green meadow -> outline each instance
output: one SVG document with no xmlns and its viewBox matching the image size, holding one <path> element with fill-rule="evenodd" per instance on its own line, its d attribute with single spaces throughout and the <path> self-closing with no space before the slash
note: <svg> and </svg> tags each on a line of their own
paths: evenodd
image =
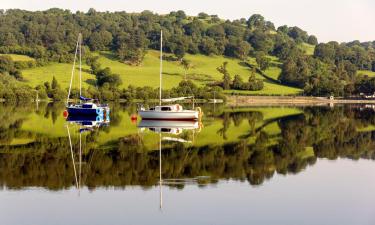
<svg viewBox="0 0 375 225">
<path fill-rule="evenodd" d="M 0 54 L 0 56 L 3 55 L 5 55 L 10 56 L 13 61 L 34 61 L 36 60 L 30 57 L 25 55 L 11 54 Z"/>
<path fill-rule="evenodd" d="M 45 81 L 51 82 L 54 75 L 62 88 L 68 88 L 70 81 L 71 77 L 72 65 L 64 63 L 52 63 L 42 67 L 37 67 L 29 69 L 23 70 L 22 74 L 26 83 L 34 87 L 38 85 L 43 85 Z M 94 75 L 89 73 L 89 68 L 87 65 L 83 65 L 82 76 L 82 86 L 87 87 L 94 84 L 96 79 Z M 72 86 L 78 88 L 79 86 L 79 71 L 76 67 L 75 74 L 75 78 L 73 82 Z"/>
<path fill-rule="evenodd" d="M 119 74 L 123 82 L 120 88 L 125 88 L 131 85 L 138 87 L 146 86 L 159 87 L 159 51 L 150 50 L 146 55 L 141 65 L 137 66 L 124 64 L 116 59 L 113 53 L 109 52 L 104 52 L 96 53 L 99 57 L 99 61 L 103 67 L 109 67 L 115 73 Z M 190 61 L 191 67 L 187 72 L 187 78 L 191 80 L 198 85 L 202 85 L 209 82 L 221 80 L 223 76 L 216 70 L 224 61 L 228 62 L 228 69 L 232 77 L 239 74 L 246 82 L 251 73 L 250 68 L 243 62 L 237 59 L 220 56 L 191 55 L 187 53 L 186 59 Z M 54 75 L 63 88 L 69 87 L 72 65 L 64 63 L 52 63 L 46 66 L 22 70 L 25 82 L 34 87 L 42 84 L 47 81 L 51 81 Z M 169 89 L 176 86 L 185 76 L 185 71 L 178 61 L 163 60 L 163 83 L 162 85 L 164 89 Z M 260 91 L 246 91 L 243 93 L 250 94 L 281 95 L 290 95 L 299 93 L 300 89 L 285 86 L 266 78 L 259 74 L 256 74 L 257 77 L 264 80 L 264 89 Z M 277 80 L 281 72 L 280 63 L 275 57 L 270 57 L 272 66 L 264 72 L 265 74 L 273 79 Z M 90 74 L 88 65 L 83 65 L 83 87 L 87 87 L 95 84 L 95 76 Z M 78 87 L 79 77 L 75 76 L 73 87 Z M 254 58 L 249 58 L 247 62 L 253 65 L 256 64 Z M 78 69 L 76 69 L 74 74 L 78 75 Z"/>
<path fill-rule="evenodd" d="M 312 55 L 314 54 L 315 46 L 307 43 L 302 43 L 300 46 L 301 49 L 304 50 L 306 55 Z"/>
<path fill-rule="evenodd" d="M 375 72 L 367 70 L 358 70 L 357 73 L 357 75 L 359 75 L 371 77 L 375 77 Z"/>
</svg>

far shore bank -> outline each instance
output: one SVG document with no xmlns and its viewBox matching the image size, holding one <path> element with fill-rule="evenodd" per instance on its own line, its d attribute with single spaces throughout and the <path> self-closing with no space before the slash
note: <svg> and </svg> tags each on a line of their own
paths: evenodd
<svg viewBox="0 0 375 225">
<path fill-rule="evenodd" d="M 230 106 L 265 105 L 319 105 L 342 104 L 375 104 L 375 100 L 357 99 L 331 99 L 324 97 L 315 97 L 293 96 L 227 96 L 227 105 Z"/>
</svg>

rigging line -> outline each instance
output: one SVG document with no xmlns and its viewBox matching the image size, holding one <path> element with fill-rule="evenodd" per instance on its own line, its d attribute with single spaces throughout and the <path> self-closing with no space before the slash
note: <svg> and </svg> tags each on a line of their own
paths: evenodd
<svg viewBox="0 0 375 225">
<path fill-rule="evenodd" d="M 74 173 L 75 175 L 76 186 L 78 189 L 78 184 L 77 173 L 75 165 L 74 155 L 73 150 L 71 138 L 70 131 L 68 126 L 66 126 L 67 128 L 68 135 L 69 139 L 70 147 L 71 156 L 73 164 Z"/>
<path fill-rule="evenodd" d="M 161 105 L 162 93 L 162 76 L 163 54 L 162 50 L 163 46 L 163 33 L 161 29 L 160 34 L 160 76 L 159 74 L 160 78 L 158 79 L 160 79 L 159 96 L 159 105 Z"/>
<path fill-rule="evenodd" d="M 82 135 L 80 132 L 79 137 L 80 135 L 79 144 L 80 142 L 79 151 L 79 188 L 81 188 L 81 180 L 82 164 Z"/>
<path fill-rule="evenodd" d="M 79 68 L 79 76 L 80 80 L 79 84 L 80 92 L 79 92 L 81 97 L 82 93 L 82 35 L 80 32 L 79 37 L 79 59 L 80 63 Z"/>
<path fill-rule="evenodd" d="M 161 133 L 159 133 L 159 180 L 160 196 L 160 209 L 162 209 L 162 203 L 163 205 L 162 198 L 162 164 L 161 159 L 162 159 L 161 155 L 162 141 Z"/>
<path fill-rule="evenodd" d="M 72 70 L 70 83 L 69 88 L 67 100 L 67 105 L 69 104 L 69 100 L 72 86 L 72 82 L 73 80 L 75 67 L 77 55 L 78 49 L 79 38 L 78 38 L 76 46 L 74 59 L 73 66 Z"/>
</svg>

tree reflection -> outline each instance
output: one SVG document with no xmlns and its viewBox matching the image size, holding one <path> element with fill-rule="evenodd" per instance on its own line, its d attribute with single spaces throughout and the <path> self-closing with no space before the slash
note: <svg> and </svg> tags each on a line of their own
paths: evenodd
<svg viewBox="0 0 375 225">
<path fill-rule="evenodd" d="M 171 179 L 194 178 L 202 176 L 208 177 L 200 180 L 198 184 L 202 186 L 223 179 L 231 179 L 248 182 L 252 185 L 259 185 L 272 178 L 275 173 L 284 174 L 295 174 L 314 164 L 318 158 L 338 159 L 338 157 L 356 160 L 361 159 L 375 159 L 375 151 L 374 132 L 370 129 L 362 130 L 371 125 L 375 125 L 375 116 L 372 109 L 363 109 L 352 107 L 346 107 L 326 108 L 322 107 L 311 107 L 303 108 L 303 114 L 279 118 L 271 121 L 277 123 L 281 131 L 276 137 L 269 134 L 263 129 L 268 122 L 259 111 L 238 113 L 224 112 L 218 114 L 216 119 L 222 120 L 223 127 L 218 131 L 225 140 L 228 128 L 232 126 L 237 127 L 247 120 L 251 124 L 249 132 L 235 142 L 221 145 L 207 145 L 203 146 L 185 145 L 181 143 L 165 143 L 162 153 L 163 161 L 162 173 L 165 178 Z M 74 177 L 67 138 L 63 137 L 54 138 L 42 135 L 24 131 L 20 129 L 26 109 L 17 107 L 4 107 L 0 112 L 0 185 L 10 188 L 21 188 L 33 186 L 44 187 L 53 190 L 68 188 L 74 186 Z M 97 142 L 98 132 L 104 131 L 95 131 L 82 137 L 83 153 L 83 161 L 88 162 L 82 172 L 82 183 L 91 189 L 98 187 L 124 187 L 128 185 L 140 185 L 146 188 L 158 184 L 159 176 L 159 153 L 156 148 L 151 148 L 140 134 L 133 134 L 123 137 L 109 146 L 98 146 Z M 12 139 L 20 137 L 33 137 L 35 141 L 25 144 L 11 145 Z M 169 184 L 177 188 L 183 188 L 184 184 Z"/>
</svg>

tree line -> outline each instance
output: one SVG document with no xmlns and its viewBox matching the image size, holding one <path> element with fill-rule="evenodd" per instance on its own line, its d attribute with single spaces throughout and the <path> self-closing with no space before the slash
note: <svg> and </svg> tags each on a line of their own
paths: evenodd
<svg viewBox="0 0 375 225">
<path fill-rule="evenodd" d="M 246 19 L 232 20 L 223 20 L 214 15 L 192 17 L 186 15 L 184 11 L 175 11 L 165 15 L 159 15 L 146 10 L 140 13 L 112 12 L 101 12 L 91 9 L 87 12 L 79 12 L 73 13 L 68 10 L 54 8 L 44 11 L 33 12 L 15 9 L 0 11 L 0 53 L 15 53 L 28 55 L 42 62 L 47 61 L 69 62 L 72 60 L 75 43 L 78 33 L 83 33 L 83 44 L 88 47 L 83 50 L 88 51 L 112 50 L 117 53 L 118 58 L 122 61 L 137 64 L 141 62 L 147 48 L 158 49 L 160 30 L 164 30 L 164 44 L 166 52 L 174 53 L 180 59 L 187 52 L 193 54 L 199 53 L 208 55 L 212 54 L 229 56 L 244 59 L 252 52 L 262 51 L 268 54 L 276 54 L 284 49 L 284 45 L 295 45 L 306 41 L 314 45 L 318 43 L 316 37 L 297 27 L 281 26 L 277 30 L 272 22 L 266 21 L 264 17 L 258 14 L 253 15 Z"/>
<path fill-rule="evenodd" d="M 235 20 L 224 20 L 215 15 L 201 13 L 197 16 L 187 16 L 184 11 L 174 11 L 162 16 L 146 10 L 140 13 L 114 12 L 99 12 L 93 9 L 83 12 L 78 11 L 74 13 L 68 10 L 54 8 L 48 10 L 34 12 L 16 9 L 0 10 L 0 53 L 11 53 L 27 55 L 37 60 L 32 63 L 13 63 L 15 68 L 6 68 L 6 72 L 17 79 L 23 80 L 19 69 L 44 65 L 50 61 L 59 62 L 69 62 L 73 61 L 76 39 L 79 33 L 83 34 L 83 47 L 84 57 L 89 57 L 91 51 L 102 51 L 109 50 L 115 52 L 118 60 L 133 65 L 140 65 L 148 49 L 158 49 L 160 45 L 160 29 L 164 31 L 164 51 L 173 54 L 183 64 L 185 54 L 222 55 L 246 60 L 248 56 L 256 57 L 259 69 L 264 71 L 271 63 L 266 56 L 271 55 L 276 56 L 282 63 L 282 72 L 279 78 L 281 83 L 303 88 L 305 94 L 312 95 L 348 95 L 375 91 L 374 78 L 356 76 L 357 70 L 370 70 L 375 71 L 375 41 L 362 43 L 357 41 L 340 44 L 336 42 L 319 43 L 317 37 L 310 34 L 298 27 L 291 27 L 284 25 L 276 28 L 273 23 L 258 14 Z M 245 90 L 258 90 L 262 88 L 262 82 L 254 80 L 247 82 L 242 82 L 239 78 L 229 81 L 227 76 L 222 85 L 225 90 L 230 82 L 229 88 Z M 313 56 L 308 56 L 303 48 L 305 43 L 316 46 Z"/>
</svg>

